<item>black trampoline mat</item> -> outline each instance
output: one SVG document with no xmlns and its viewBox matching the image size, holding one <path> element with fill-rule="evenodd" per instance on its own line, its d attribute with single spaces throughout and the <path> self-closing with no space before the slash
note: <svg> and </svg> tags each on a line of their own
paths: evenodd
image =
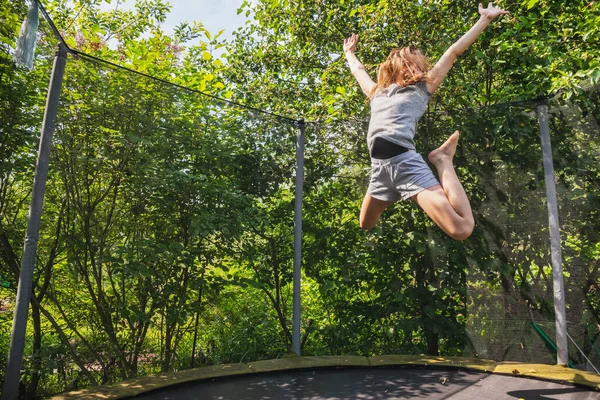
<svg viewBox="0 0 600 400">
<path fill-rule="evenodd" d="M 306 400 L 373 399 L 463 399 L 484 400 L 507 399 L 551 399 L 600 400 L 600 393 L 567 385 L 538 380 L 468 371 L 403 368 L 376 368 L 374 369 L 354 369 L 295 371 L 248 375 L 211 381 L 205 381 L 166 388 L 156 392 L 139 395 L 135 399 L 158 400 L 185 399 L 196 400 L 272 400 L 283 399 Z"/>
</svg>

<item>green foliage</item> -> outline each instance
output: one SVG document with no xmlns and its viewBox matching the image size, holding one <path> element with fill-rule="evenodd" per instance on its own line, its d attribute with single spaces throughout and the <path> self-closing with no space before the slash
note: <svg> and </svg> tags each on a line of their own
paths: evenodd
<svg viewBox="0 0 600 400">
<path fill-rule="evenodd" d="M 368 181 L 369 161 L 364 142 L 369 107 L 340 56 L 342 39 L 353 31 L 360 34 L 359 56 L 371 74 L 393 46 L 415 43 L 435 61 L 476 19 L 476 2 L 390 0 L 325 2 L 318 0 L 244 2 L 239 11 L 253 18 L 228 44 L 196 22 L 181 23 L 170 36 L 160 28 L 171 7 L 162 0 L 143 0 L 132 10 L 101 11 L 100 1 L 50 2 L 47 7 L 72 48 L 195 90 L 186 90 L 116 68 L 74 57 L 68 61 L 48 183 L 34 285 L 35 300 L 24 375 L 26 393 L 42 395 L 198 365 L 283 357 L 290 351 L 291 335 L 296 125 L 213 98 L 222 97 L 289 117 L 309 119 L 306 129 L 303 238 L 302 329 L 303 354 L 411 354 L 470 355 L 501 360 L 554 362 L 530 326 L 531 319 L 552 320 L 553 310 L 547 219 L 537 117 L 531 105 L 479 107 L 558 92 L 550 104 L 554 156 L 559 197 L 570 333 L 589 355 L 599 337 L 600 251 L 598 233 L 598 92 L 593 86 L 599 77 L 598 3 L 527 0 L 506 5 L 512 14 L 494 23 L 457 63 L 418 127 L 417 146 L 425 154 L 439 145 L 455 128 L 461 130 L 461 145 L 455 159 L 457 172 L 471 200 L 477 223 L 473 237 L 463 242 L 450 241 L 412 202 L 400 202 L 385 212 L 377 228 L 366 233 L 358 228 L 358 212 Z M 26 7 L 19 2 L 3 4 L 0 13 L 0 275 L 8 287 L 0 287 L 0 326 L 9 329 L 37 142 L 55 40 L 43 23 L 34 72 L 16 70 L 9 56 Z M 0 348 L 7 349 L 8 335 L 0 334 Z"/>
</svg>

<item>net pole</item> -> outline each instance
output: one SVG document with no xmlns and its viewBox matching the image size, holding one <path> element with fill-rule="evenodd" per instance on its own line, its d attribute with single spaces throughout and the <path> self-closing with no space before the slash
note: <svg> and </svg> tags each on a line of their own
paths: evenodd
<svg viewBox="0 0 600 400">
<path fill-rule="evenodd" d="M 28 220 L 18 284 L 16 302 L 13 320 L 9 352 L 3 388 L 2 400 L 17 400 L 23 356 L 30 299 L 32 294 L 33 276 L 45 188 L 47 179 L 52 141 L 58 109 L 61 89 L 67 58 L 67 50 L 64 44 L 60 43 L 55 56 L 47 97 L 42 127 Z"/>
<path fill-rule="evenodd" d="M 538 104 L 538 115 L 540 128 L 545 182 L 546 188 L 549 222 L 549 227 L 551 246 L 551 258 L 553 277 L 554 307 L 555 312 L 557 359 L 557 365 L 568 365 L 568 343 L 566 325 L 566 315 L 563 272 L 559 224 L 558 209 L 553 164 L 551 143 L 548 119 L 548 108 L 547 104 Z"/>
<path fill-rule="evenodd" d="M 305 124 L 303 119 L 298 122 L 298 127 L 296 147 L 296 170 L 295 207 L 294 252 L 294 267 L 293 290 L 293 315 L 292 338 L 292 349 L 295 354 L 301 356 L 300 329 L 301 297 L 301 267 L 302 245 L 302 212 L 303 192 L 304 170 L 304 146 Z"/>
</svg>

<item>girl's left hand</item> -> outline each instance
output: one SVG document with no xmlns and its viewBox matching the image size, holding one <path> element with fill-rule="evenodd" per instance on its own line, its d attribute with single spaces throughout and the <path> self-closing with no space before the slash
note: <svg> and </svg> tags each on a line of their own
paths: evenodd
<svg viewBox="0 0 600 400">
<path fill-rule="evenodd" d="M 343 48 L 344 52 L 350 52 L 354 53 L 356 46 L 358 42 L 358 36 L 354 32 L 350 37 L 346 38 L 343 43 Z"/>
<path fill-rule="evenodd" d="M 490 2 L 487 8 L 483 8 L 482 4 L 480 2 L 479 7 L 479 14 L 483 17 L 487 18 L 490 20 L 492 20 L 498 16 L 501 15 L 509 14 L 509 12 L 499 8 L 494 7 L 492 3 L 493 2 Z"/>
</svg>

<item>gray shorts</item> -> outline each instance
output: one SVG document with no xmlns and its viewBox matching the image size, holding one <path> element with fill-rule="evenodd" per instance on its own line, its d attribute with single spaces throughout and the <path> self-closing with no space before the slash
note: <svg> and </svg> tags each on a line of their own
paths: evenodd
<svg viewBox="0 0 600 400">
<path fill-rule="evenodd" d="M 367 192 L 373 198 L 384 201 L 395 202 L 401 198 L 405 200 L 428 188 L 440 184 L 434 175 L 422 156 L 415 151 L 408 151 L 386 160 L 371 159 L 372 166 L 370 183 Z"/>
</svg>

